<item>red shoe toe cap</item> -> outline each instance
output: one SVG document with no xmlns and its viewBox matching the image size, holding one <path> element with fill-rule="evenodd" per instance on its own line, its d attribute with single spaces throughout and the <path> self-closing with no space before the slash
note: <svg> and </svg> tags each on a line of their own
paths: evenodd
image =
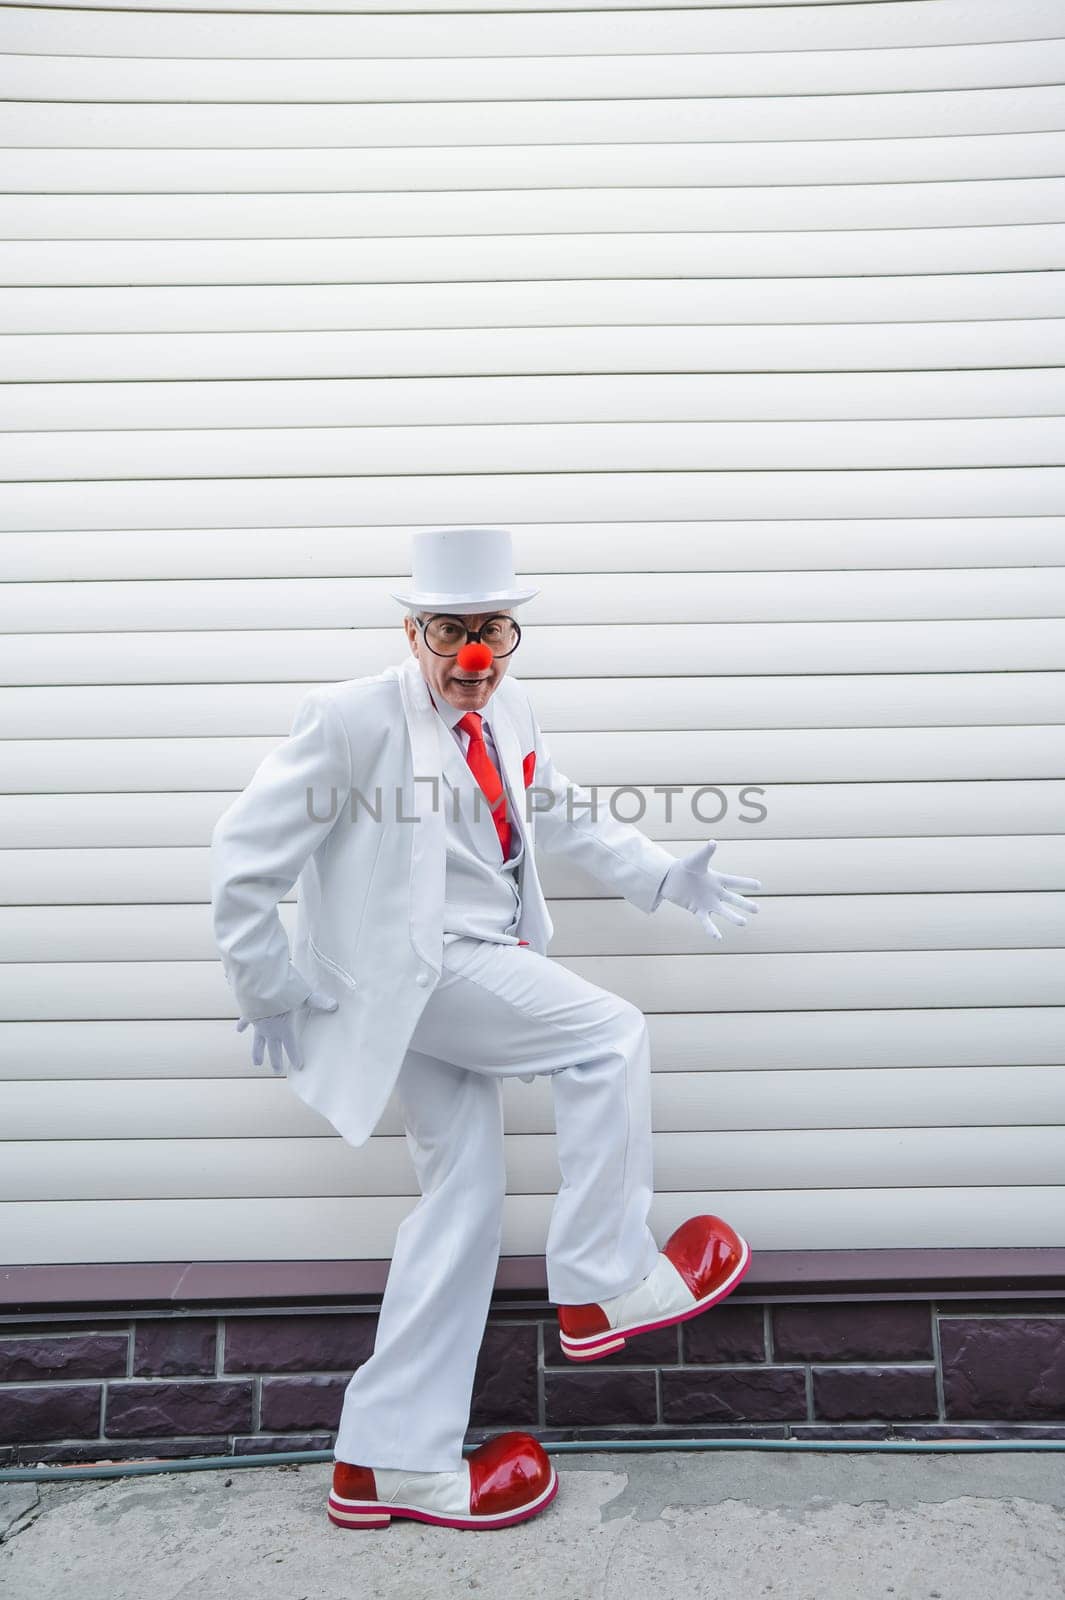
<svg viewBox="0 0 1065 1600">
<path fill-rule="evenodd" d="M 515 1510 L 535 1499 L 547 1488 L 551 1477 L 551 1464 L 547 1453 L 535 1438 L 524 1432 L 510 1431 L 485 1442 L 470 1454 L 470 1513 L 487 1515 Z"/>
<path fill-rule="evenodd" d="M 743 1258 L 743 1242 L 733 1228 L 720 1217 L 710 1214 L 699 1214 L 688 1219 L 675 1230 L 662 1248 L 662 1252 L 669 1257 L 695 1296 L 700 1299 L 712 1292 L 715 1286 L 725 1280 Z"/>
</svg>

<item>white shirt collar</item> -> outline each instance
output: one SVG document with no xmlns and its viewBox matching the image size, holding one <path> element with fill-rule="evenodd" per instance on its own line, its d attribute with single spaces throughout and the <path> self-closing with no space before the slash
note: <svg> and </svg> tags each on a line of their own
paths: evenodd
<svg viewBox="0 0 1065 1600">
<path fill-rule="evenodd" d="M 438 702 L 429 688 L 430 699 L 437 712 L 445 722 L 449 729 L 453 730 L 458 722 L 466 714 L 463 710 L 453 705 L 442 696 Z M 489 697 L 480 713 L 483 719 L 482 726 L 486 725 L 490 726 L 490 710 L 494 696 L 494 692 Z"/>
</svg>

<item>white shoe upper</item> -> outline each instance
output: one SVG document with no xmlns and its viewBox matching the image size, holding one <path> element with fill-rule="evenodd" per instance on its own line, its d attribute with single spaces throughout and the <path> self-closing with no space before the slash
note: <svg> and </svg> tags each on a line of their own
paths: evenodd
<svg viewBox="0 0 1065 1600">
<path fill-rule="evenodd" d="M 386 1504 L 401 1504 L 442 1515 L 469 1515 L 471 1486 L 469 1460 L 464 1458 L 462 1467 L 455 1471 L 422 1472 L 395 1468 L 372 1467 L 379 1501 Z"/>
<path fill-rule="evenodd" d="M 616 1297 L 598 1302 L 607 1316 L 611 1329 L 637 1322 L 649 1321 L 689 1308 L 696 1299 L 683 1277 L 668 1256 L 660 1252 L 656 1266 L 640 1284 Z"/>
</svg>

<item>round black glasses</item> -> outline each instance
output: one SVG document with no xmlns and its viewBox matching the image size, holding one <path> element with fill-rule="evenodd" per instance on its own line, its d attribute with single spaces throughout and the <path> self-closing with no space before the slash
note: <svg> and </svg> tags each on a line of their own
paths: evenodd
<svg viewBox="0 0 1065 1600">
<path fill-rule="evenodd" d="M 486 644 L 496 658 L 509 655 L 520 643 L 521 629 L 513 618 L 500 614 L 490 617 L 476 630 L 469 629 L 460 615 L 443 613 L 433 615 L 424 620 L 415 616 L 413 620 L 421 630 L 427 646 L 432 652 L 445 657 L 454 657 L 469 640 Z"/>
</svg>

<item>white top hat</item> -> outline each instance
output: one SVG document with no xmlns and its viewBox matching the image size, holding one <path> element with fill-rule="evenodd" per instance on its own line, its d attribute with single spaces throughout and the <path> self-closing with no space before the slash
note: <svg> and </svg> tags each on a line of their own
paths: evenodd
<svg viewBox="0 0 1065 1600">
<path fill-rule="evenodd" d="M 511 531 L 505 528 L 460 528 L 420 531 L 411 536 L 412 580 L 406 592 L 389 591 L 393 597 L 409 608 L 468 614 L 495 608 L 511 608 L 539 594 L 539 588 L 518 587 L 514 574 Z"/>
</svg>

